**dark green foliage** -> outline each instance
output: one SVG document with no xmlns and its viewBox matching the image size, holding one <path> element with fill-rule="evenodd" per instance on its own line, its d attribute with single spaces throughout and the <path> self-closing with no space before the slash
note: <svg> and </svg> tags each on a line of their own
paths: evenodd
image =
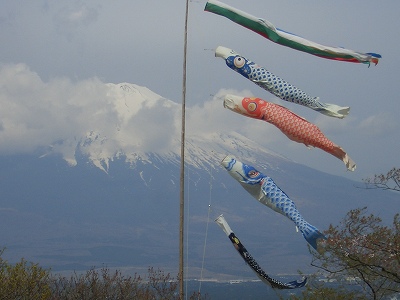
<svg viewBox="0 0 400 300">
<path fill-rule="evenodd" d="M 128 276 L 123 276 L 120 271 L 111 272 L 108 268 L 103 268 L 99 271 L 92 269 L 83 274 L 79 275 L 75 273 L 68 278 L 60 276 L 57 278 L 53 279 L 53 299 L 109 299 L 113 300 L 124 299 L 176 299 L 177 282 L 169 275 L 160 270 L 148 269 L 148 277 L 143 279 L 140 275 Z"/>
<path fill-rule="evenodd" d="M 93 268 L 82 274 L 75 273 L 68 277 L 51 275 L 49 271 L 38 266 L 37 264 L 29 263 L 22 259 L 19 263 L 12 265 L 2 259 L 1 256 L 4 250 L 0 250 L 0 300 L 12 300 L 16 299 L 21 300 L 97 300 L 101 299 L 116 300 L 127 300 L 131 299 L 140 300 L 175 300 L 179 299 L 177 288 L 179 283 L 169 274 L 165 274 L 162 270 L 158 269 L 149 268 L 147 276 L 143 277 L 136 274 L 133 276 L 123 276 L 120 271 L 111 271 L 107 268 L 103 268 L 99 270 Z M 207 297 L 193 293 L 189 299 L 207 299 Z"/>
<path fill-rule="evenodd" d="M 0 250 L 0 300 L 16 299 L 25 300 L 42 300 L 51 299 L 50 275 L 49 271 L 42 268 L 36 264 L 26 262 L 24 259 L 14 265 L 9 264 L 1 258 L 1 256 L 4 250 Z"/>
</svg>

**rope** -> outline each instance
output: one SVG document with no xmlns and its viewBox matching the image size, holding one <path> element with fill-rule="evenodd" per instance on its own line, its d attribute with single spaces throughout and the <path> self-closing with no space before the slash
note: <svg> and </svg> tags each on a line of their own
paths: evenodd
<svg viewBox="0 0 400 300">
<path fill-rule="evenodd" d="M 189 226 L 190 222 L 188 221 L 186 223 L 186 262 L 185 275 L 188 276 L 189 266 Z M 187 211 L 186 213 L 188 220 L 190 219 L 190 169 L 187 165 L 187 185 L 186 183 L 187 189 Z M 187 280 L 184 280 L 185 284 L 185 299 L 187 300 L 188 290 L 188 281 L 186 277 L 185 279 Z"/>
<path fill-rule="evenodd" d="M 212 196 L 211 198 L 212 190 L 212 167 L 210 164 L 210 191 L 209 195 L 208 214 L 206 226 L 205 237 L 204 241 L 203 254 L 202 261 L 200 278 L 199 285 L 198 295 L 198 299 L 200 299 L 201 292 L 201 288 L 203 277 L 204 264 L 206 251 L 207 240 L 209 223 L 210 221 L 211 206 L 211 202 Z"/>
</svg>

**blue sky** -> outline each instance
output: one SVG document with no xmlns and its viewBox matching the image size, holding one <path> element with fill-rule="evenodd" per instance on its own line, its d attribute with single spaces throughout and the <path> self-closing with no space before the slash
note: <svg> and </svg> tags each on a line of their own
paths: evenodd
<svg viewBox="0 0 400 300">
<path fill-rule="evenodd" d="M 399 167 L 400 131 L 400 105 L 398 89 L 399 72 L 400 21 L 398 17 L 400 1 L 390 0 L 379 3 L 368 0 L 324 2 L 307 0 L 299 2 L 295 1 L 226 0 L 225 3 L 270 21 L 277 27 L 297 34 L 316 42 L 332 46 L 341 46 L 359 51 L 380 53 L 383 57 L 377 66 L 329 61 L 277 45 L 223 17 L 203 11 L 206 1 L 191 1 L 189 19 L 187 108 L 194 113 L 201 109 L 205 115 L 217 116 L 206 120 L 189 116 L 187 134 L 218 130 L 223 123 L 257 141 L 262 145 L 295 161 L 329 173 L 359 180 L 376 173 L 383 173 L 395 166 Z M 0 14 L 0 99 L 1 110 L 0 155 L 32 152 L 38 147 L 47 145 L 58 138 L 74 138 L 68 134 L 90 131 L 90 122 L 66 123 L 75 112 L 63 106 L 62 102 L 73 100 L 84 104 L 81 109 L 91 108 L 102 95 L 102 84 L 128 82 L 146 87 L 158 94 L 177 103 L 181 102 L 183 37 L 185 1 L 158 1 L 148 0 L 126 1 L 14 1 L 4 0 Z M 226 91 L 257 97 L 283 105 L 320 127 L 327 137 L 344 148 L 357 165 L 355 173 L 348 172 L 341 162 L 318 149 L 309 150 L 304 146 L 291 141 L 272 125 L 260 121 L 247 119 L 222 108 L 222 100 L 214 95 L 221 96 Z M 310 94 L 321 97 L 321 101 L 351 107 L 350 115 L 342 120 L 326 117 L 306 108 L 281 101 L 227 68 L 222 60 L 214 57 L 214 49 L 220 45 L 233 49 Z M 34 140 L 21 133 L 26 127 L 37 128 Z M 149 130 L 149 139 L 158 136 Z M 76 126 L 76 131 L 65 130 L 70 126 Z M 104 117 L 104 128 L 108 119 Z"/>
</svg>

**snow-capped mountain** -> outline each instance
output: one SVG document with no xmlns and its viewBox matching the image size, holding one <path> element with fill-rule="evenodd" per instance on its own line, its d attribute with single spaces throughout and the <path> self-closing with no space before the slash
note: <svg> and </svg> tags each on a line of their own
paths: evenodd
<svg viewBox="0 0 400 300">
<path fill-rule="evenodd" d="M 138 159 L 147 160 L 147 153 L 155 149 L 165 156 L 176 154 L 179 146 L 179 140 L 174 138 L 176 129 L 173 123 L 175 115 L 179 113 L 179 105 L 166 99 L 144 87 L 129 83 L 115 84 L 109 84 L 103 85 L 103 93 L 99 97 L 98 102 L 94 107 L 94 100 L 82 105 L 85 109 L 85 113 L 75 119 L 85 118 L 85 122 L 81 122 L 78 130 L 58 140 L 50 146 L 46 155 L 59 152 L 70 165 L 77 165 L 75 156 L 78 151 L 84 154 L 96 166 L 107 173 L 110 162 L 124 155 L 127 163 L 135 163 Z M 166 118 L 162 121 L 157 121 L 161 116 Z M 69 105 L 74 106 L 74 102 Z M 170 128 L 169 132 L 165 131 Z"/>
<path fill-rule="evenodd" d="M 176 274 L 178 257 L 180 138 L 180 106 L 140 86 L 125 83 L 108 85 L 103 91 L 106 95 L 97 106 L 90 100 L 90 114 L 79 111 L 79 103 L 69 103 L 78 114 L 74 121 L 82 124 L 68 131 L 48 148 L 39 147 L 34 154 L 0 156 L 0 246 L 6 247 L 5 258 L 15 262 L 22 257 L 49 267 L 55 271 L 80 270 L 103 265 L 121 268 L 129 272 L 146 271 L 148 266 L 158 267 Z M 321 230 L 327 229 L 331 223 L 337 223 L 352 208 L 368 206 L 371 212 L 391 221 L 392 213 L 391 205 L 398 202 L 395 194 L 362 189 L 362 184 L 320 172 L 294 162 L 261 146 L 242 134 L 231 130 L 230 121 L 222 122 L 217 132 L 213 126 L 207 127 L 207 117 L 217 109 L 192 107 L 187 111 L 188 123 L 185 160 L 186 167 L 185 182 L 186 233 L 189 277 L 198 278 L 207 226 L 209 224 L 205 262 L 205 278 L 229 278 L 254 277 L 251 271 L 241 260 L 225 235 L 213 221 L 219 214 L 223 214 L 236 234 L 267 273 L 296 273 L 298 269 L 308 272 L 311 257 L 304 239 L 289 220 L 257 202 L 232 179 L 219 163 L 229 153 L 247 163 L 252 164 L 274 180 L 292 199 L 306 220 Z M 208 105 L 217 107 L 221 105 L 219 100 Z M 202 120 L 202 130 L 198 130 L 198 120 Z M 86 131 L 76 130 L 83 125 L 87 127 Z"/>
<path fill-rule="evenodd" d="M 103 171 L 108 172 L 110 162 L 121 157 L 129 164 L 135 164 L 138 160 L 149 161 L 149 153 L 161 156 L 166 160 L 175 163 L 180 163 L 180 123 L 181 105 L 166 99 L 144 87 L 127 83 L 121 84 L 106 84 L 105 99 L 100 97 L 100 104 L 93 109 L 91 100 L 87 108 L 91 113 L 94 129 L 88 129 L 79 136 L 75 133 L 73 137 L 67 136 L 63 139 L 59 139 L 49 147 L 43 156 L 56 153 L 60 153 L 65 160 L 72 166 L 77 164 L 75 155 L 79 152 L 86 156 L 92 163 Z M 223 126 L 217 133 L 214 128 L 207 129 L 205 124 L 205 130 L 188 132 L 186 140 L 186 147 L 187 155 L 185 159 L 186 163 L 198 167 L 203 167 L 210 164 L 214 165 L 218 163 L 222 155 L 229 153 L 236 153 L 252 159 L 252 152 L 257 151 L 283 158 L 283 157 L 264 148 L 242 135 Z M 188 122 L 190 128 L 195 108 L 188 108 Z M 195 119 L 192 127 L 198 126 Z M 86 126 L 91 126 L 89 122 Z"/>
</svg>

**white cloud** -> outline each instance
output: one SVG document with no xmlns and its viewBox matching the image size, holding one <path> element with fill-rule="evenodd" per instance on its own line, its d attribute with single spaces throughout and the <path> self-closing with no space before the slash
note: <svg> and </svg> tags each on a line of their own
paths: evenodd
<svg viewBox="0 0 400 300">
<path fill-rule="evenodd" d="M 188 119 L 190 119 L 190 132 L 195 135 L 210 134 L 216 131 L 221 132 L 228 132 L 235 131 L 261 144 L 266 144 L 270 142 L 275 141 L 277 137 L 279 138 L 278 130 L 272 125 L 260 120 L 256 120 L 246 117 L 240 115 L 228 110 L 223 107 L 223 99 L 226 94 L 233 94 L 245 97 L 253 97 L 253 94 L 247 90 L 240 91 L 231 89 L 222 89 L 210 100 L 201 105 L 197 105 L 188 111 Z"/>
<path fill-rule="evenodd" d="M 57 31 L 62 35 L 66 36 L 69 40 L 83 28 L 93 23 L 97 20 L 98 16 L 98 7 L 91 6 L 91 7 L 81 2 L 74 2 L 70 1 L 68 5 L 61 8 L 54 16 L 53 20 L 55 24 Z"/>
<path fill-rule="evenodd" d="M 148 89 L 131 84 L 118 84 L 104 83 L 96 77 L 76 82 L 66 78 L 58 78 L 45 82 L 25 64 L 8 64 L 0 67 L 0 104 L 3 109 L 0 112 L 0 154 L 19 153 L 30 153 L 39 149 L 43 152 L 58 153 L 72 165 L 76 164 L 75 155 L 77 147 L 99 165 L 106 164 L 122 152 L 130 158 L 137 153 L 155 152 L 160 153 L 179 153 L 181 126 L 181 105 L 161 97 Z M 212 99 L 194 107 L 187 107 L 187 136 L 206 137 L 214 136 L 216 132 L 227 132 L 236 131 L 249 138 L 264 144 L 274 140 L 277 136 L 281 136 L 273 126 L 264 122 L 243 117 L 223 108 L 223 98 L 225 94 L 230 93 L 246 96 L 252 96 L 250 91 L 221 90 Z"/>
<path fill-rule="evenodd" d="M 89 156 L 95 164 L 106 169 L 109 161 L 123 152 L 130 160 L 135 161 L 136 154 L 151 152 L 180 154 L 181 104 L 170 101 L 144 87 L 131 84 L 119 84 L 105 83 L 96 77 L 73 82 L 70 78 L 60 77 L 45 81 L 25 64 L 0 64 L 0 154 L 31 153 L 39 150 L 41 154 L 58 153 L 72 165 L 76 163 L 75 156 L 77 147 L 81 146 L 81 151 Z M 252 92 L 245 90 L 221 89 L 213 98 L 186 109 L 186 137 L 200 139 L 216 138 L 216 133 L 228 133 L 235 131 L 266 148 L 303 163 L 316 167 L 325 166 L 326 155 L 317 151 L 310 152 L 302 145 L 291 141 L 274 126 L 263 121 L 244 117 L 223 108 L 223 96 L 228 93 L 246 96 L 253 96 Z M 371 165 L 371 153 L 390 151 L 397 155 L 395 148 L 382 146 L 387 138 L 394 141 L 397 134 L 398 123 L 391 112 L 384 112 L 364 118 L 359 115 L 349 116 L 341 120 L 318 115 L 315 120 L 309 120 L 318 126 L 329 139 L 343 147 L 362 168 L 363 157 Z M 332 165 L 340 171 L 344 168 L 334 159 Z M 371 144 L 371 135 L 380 138 L 380 142 Z"/>
<path fill-rule="evenodd" d="M 106 84 L 95 78 L 74 82 L 65 78 L 60 78 L 45 82 L 24 64 L 11 64 L 0 66 L 0 104 L 2 108 L 0 112 L 0 153 L 4 154 L 13 153 L 24 153 L 31 152 L 39 148 L 50 147 L 53 152 L 61 153 L 63 157 L 73 164 L 75 151 L 78 144 L 84 145 L 84 150 L 93 155 L 101 157 L 112 157 L 121 151 L 128 153 L 136 151 L 151 151 L 168 149 L 174 141 L 170 136 L 176 136 L 177 129 L 175 120 L 180 110 L 179 105 L 167 100 L 145 88 L 132 85 L 125 85 Z"/>
<path fill-rule="evenodd" d="M 390 112 L 380 112 L 380 113 L 368 117 L 361 121 L 358 127 L 359 127 L 360 131 L 367 135 L 374 137 L 379 136 L 385 135 L 389 135 L 394 132 L 398 130 L 395 118 Z"/>
</svg>

